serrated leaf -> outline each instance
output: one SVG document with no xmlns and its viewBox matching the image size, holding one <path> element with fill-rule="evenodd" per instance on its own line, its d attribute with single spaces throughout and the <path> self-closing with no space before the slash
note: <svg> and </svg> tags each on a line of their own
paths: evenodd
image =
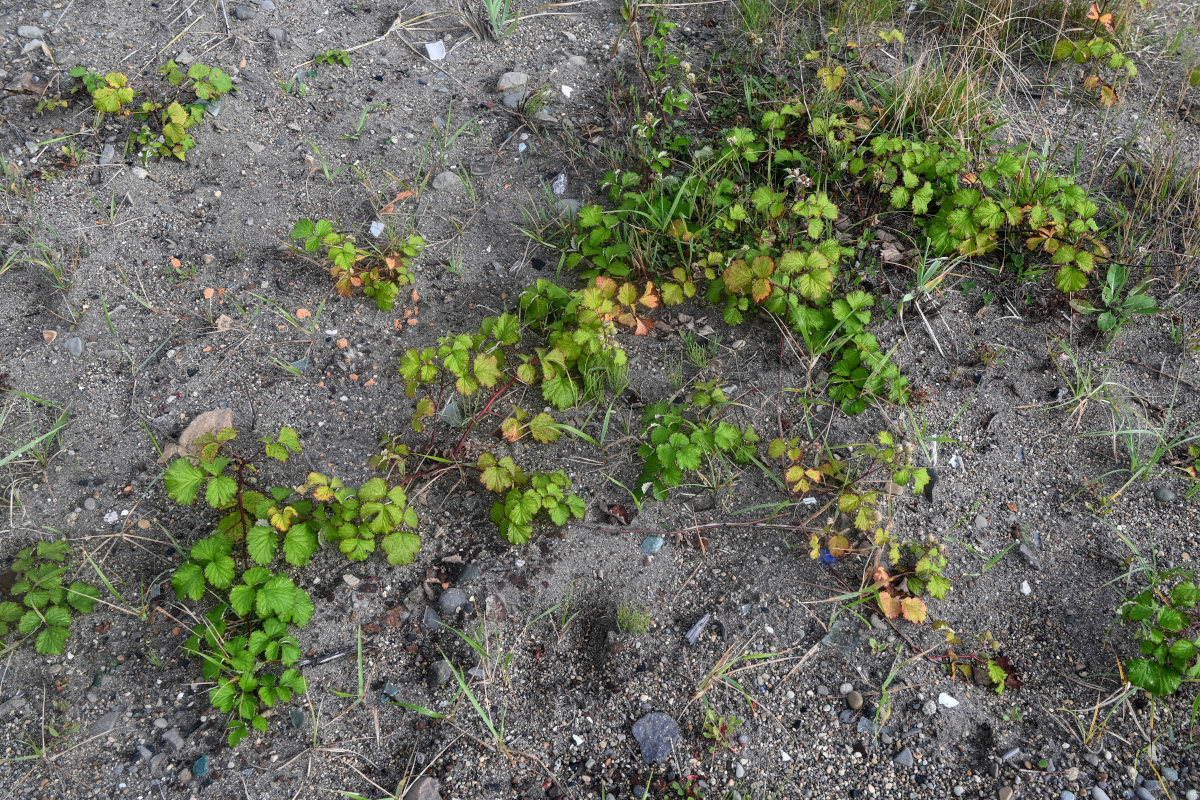
<svg viewBox="0 0 1200 800">
<path fill-rule="evenodd" d="M 252 526 L 248 532 L 246 539 L 247 550 L 252 560 L 258 564 L 263 565 L 269 564 L 274 558 L 278 543 L 278 536 L 275 531 L 270 528 L 262 526 Z"/>
<path fill-rule="evenodd" d="M 200 486 L 204 480 L 205 474 L 185 458 L 176 458 L 167 469 L 164 475 L 164 483 L 169 497 L 179 503 L 185 505 L 190 505 L 195 501 Z"/>
<path fill-rule="evenodd" d="M 319 546 L 315 531 L 307 524 L 300 524 L 290 528 L 284 536 L 283 547 L 285 559 L 291 566 L 302 566 L 306 565 Z"/>
<path fill-rule="evenodd" d="M 198 563 L 186 563 L 177 568 L 172 575 L 171 583 L 178 599 L 186 597 L 194 601 L 198 601 L 202 598 L 206 584 L 203 569 Z"/>
<path fill-rule="evenodd" d="M 27 635 L 37 630 L 42 624 L 42 618 L 37 611 L 31 609 L 23 614 L 19 621 L 18 630 L 23 635 Z"/>
<path fill-rule="evenodd" d="M 411 563 L 420 549 L 422 539 L 416 534 L 403 531 L 398 531 L 385 536 L 381 541 L 381 547 L 386 554 L 389 563 L 395 566 L 404 565 Z"/>
<path fill-rule="evenodd" d="M 1172 694 L 1178 689 L 1182 681 L 1182 675 L 1174 669 L 1154 661 L 1146 659 L 1132 659 L 1126 663 L 1126 672 L 1131 683 L 1144 689 L 1156 696 L 1164 696 Z"/>
<path fill-rule="evenodd" d="M 927 612 L 927 606 L 921 599 L 915 598 L 904 598 L 901 602 L 903 618 L 915 624 L 919 624 L 925 621 Z"/>
<path fill-rule="evenodd" d="M 36 642 L 36 651 L 43 655 L 60 655 L 63 651 L 69 632 L 66 627 L 48 627 L 38 635 Z"/>
<path fill-rule="evenodd" d="M 528 424 L 530 432 L 534 439 L 545 444 L 554 443 L 561 435 L 561 430 L 551 415 L 545 412 L 541 412 L 533 417 Z"/>
<path fill-rule="evenodd" d="M 205 498 L 207 503 L 214 508 L 224 507 L 233 500 L 237 492 L 237 484 L 233 477 L 222 475 L 209 478 Z"/>
<path fill-rule="evenodd" d="M 282 575 L 276 575 L 269 579 L 258 589 L 255 599 L 255 610 L 259 617 L 265 617 L 271 615 L 283 615 L 289 611 L 293 602 L 295 586 L 290 579 Z"/>
<path fill-rule="evenodd" d="M 940 575 L 933 575 L 928 580 L 926 587 L 932 597 L 939 599 L 944 599 L 951 586 L 951 584 L 949 580 Z"/>
</svg>

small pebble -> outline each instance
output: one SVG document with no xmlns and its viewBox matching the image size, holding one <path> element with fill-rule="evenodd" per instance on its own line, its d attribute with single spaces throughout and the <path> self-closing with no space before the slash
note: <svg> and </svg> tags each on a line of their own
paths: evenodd
<svg viewBox="0 0 1200 800">
<path fill-rule="evenodd" d="M 1170 489 L 1166 487 L 1160 487 L 1154 491 L 1154 499 L 1161 503 L 1169 503 L 1175 500 L 1175 493 Z"/>
<path fill-rule="evenodd" d="M 864 702 L 864 698 L 860 692 L 851 690 L 846 696 L 846 701 L 849 708 L 856 711 L 862 708 Z"/>
<path fill-rule="evenodd" d="M 83 501 L 83 506 L 86 510 L 91 511 L 95 510 L 97 506 L 96 499 L 89 497 Z"/>
<path fill-rule="evenodd" d="M 998 792 L 998 800 L 1011 800 L 1013 794 L 1013 790 L 1010 786 L 1006 786 L 1001 788 Z"/>
<path fill-rule="evenodd" d="M 839 688 L 839 694 L 846 695 L 854 689 L 853 685 L 849 683 L 843 683 Z"/>
<path fill-rule="evenodd" d="M 911 767 L 914 762 L 912 750 L 908 748 L 905 748 L 893 758 L 893 763 L 905 767 Z"/>
<path fill-rule="evenodd" d="M 64 341 L 63 345 L 70 355 L 74 357 L 78 357 L 82 355 L 83 349 L 83 341 L 78 337 L 70 337 Z"/>
</svg>

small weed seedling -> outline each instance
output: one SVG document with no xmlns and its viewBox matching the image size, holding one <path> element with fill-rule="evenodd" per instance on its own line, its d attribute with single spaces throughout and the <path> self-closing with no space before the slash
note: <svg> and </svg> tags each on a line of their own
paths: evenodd
<svg viewBox="0 0 1200 800">
<path fill-rule="evenodd" d="M 647 607 L 623 604 L 618 606 L 616 619 L 618 632 L 624 635 L 637 636 L 644 634 L 649 630 L 652 620 Z"/>
<path fill-rule="evenodd" d="M 313 63 L 317 65 L 325 64 L 330 66 L 337 65 L 344 67 L 350 67 L 350 57 L 348 52 L 344 50 L 331 49 L 314 57 Z"/>
<path fill-rule="evenodd" d="M 337 231 L 332 221 L 301 218 L 293 227 L 291 238 L 302 243 L 302 252 L 319 254 L 323 249 L 338 295 L 350 298 L 358 288 L 366 295 L 373 298 L 380 311 L 391 310 L 399 294 L 400 289 L 414 283 L 410 269 L 412 261 L 424 248 L 424 240 L 417 234 L 412 234 L 395 249 L 380 253 L 374 253 L 357 247 L 353 238 Z"/>
<path fill-rule="evenodd" d="M 1096 324 L 1101 332 L 1109 335 L 1109 347 L 1116 338 L 1122 329 L 1134 316 L 1153 314 L 1161 311 L 1153 298 L 1146 293 L 1152 280 L 1147 278 L 1125 291 L 1125 287 L 1128 279 L 1128 270 L 1124 265 L 1114 262 L 1109 265 L 1105 281 L 1101 287 L 1101 299 L 1103 307 L 1098 307 L 1082 299 L 1073 299 L 1071 305 L 1077 311 L 1084 314 L 1098 313 Z"/>
<path fill-rule="evenodd" d="M 65 561 L 71 549 L 65 540 L 41 543 L 18 551 L 9 567 L 16 578 L 8 593 L 13 599 L 0 602 L 0 637 L 8 636 L 13 627 L 24 638 L 37 634 L 36 651 L 43 655 L 58 655 L 63 652 L 73 615 L 91 613 L 100 593 L 92 586 L 81 582 L 64 583 L 64 575 L 68 570 Z M 23 639 L 3 645 L 2 651 L 10 650 Z"/>
</svg>

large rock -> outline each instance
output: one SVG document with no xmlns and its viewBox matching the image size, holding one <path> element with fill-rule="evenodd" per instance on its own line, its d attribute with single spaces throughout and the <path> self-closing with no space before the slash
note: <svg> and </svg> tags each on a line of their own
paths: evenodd
<svg viewBox="0 0 1200 800">
<path fill-rule="evenodd" d="M 632 733 L 641 746 L 643 759 L 649 764 L 661 763 L 669 757 L 674 745 L 680 738 L 680 730 L 677 722 L 670 716 L 662 712 L 652 712 L 642 717 L 633 725 Z"/>
<path fill-rule="evenodd" d="M 502 74 L 498 80 L 496 86 L 496 91 L 502 93 L 509 92 L 518 89 L 524 88 L 529 81 L 529 77 L 526 73 L 513 71 Z"/>
<path fill-rule="evenodd" d="M 436 779 L 428 776 L 422 776 L 415 781 L 404 793 L 401 800 L 442 800 L 439 783 Z"/>
</svg>

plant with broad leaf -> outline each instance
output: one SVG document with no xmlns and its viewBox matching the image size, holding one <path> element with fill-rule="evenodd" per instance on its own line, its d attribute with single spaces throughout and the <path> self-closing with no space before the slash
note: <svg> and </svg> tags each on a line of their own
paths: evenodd
<svg viewBox="0 0 1200 800">
<path fill-rule="evenodd" d="M 35 649 L 41 655 L 60 655 L 64 650 L 73 616 L 91 613 L 100 593 L 92 586 L 81 582 L 66 583 L 65 576 L 69 569 L 66 563 L 71 548 L 65 539 L 24 548 L 16 553 L 9 567 L 14 579 L 8 591 L 9 598 L 0 603 L 0 639 L 15 631 L 23 638 L 6 644 L 2 650 L 9 651 L 21 641 L 36 634 Z"/>
<path fill-rule="evenodd" d="M 1136 626 L 1138 632 L 1139 648 L 1142 657 L 1128 660 L 1125 665 L 1125 673 L 1130 683 L 1158 697 L 1174 694 L 1184 682 L 1200 680 L 1200 638 L 1196 630 L 1200 620 L 1197 604 L 1200 599 L 1200 590 L 1197 586 L 1195 573 L 1187 570 L 1149 571 L 1149 587 L 1123 604 L 1118 611 L 1121 619 Z"/>
<path fill-rule="evenodd" d="M 231 747 L 241 741 L 251 730 L 265 730 L 267 722 L 262 710 L 305 690 L 304 680 L 292 667 L 300 653 L 292 628 L 306 627 L 314 612 L 313 601 L 286 570 L 306 566 L 323 541 L 334 543 L 351 562 L 364 560 L 379 546 L 393 566 L 411 563 L 419 549 L 418 520 L 401 485 L 389 487 L 383 478 L 373 478 L 356 489 L 344 485 L 339 479 L 312 472 L 300 487 L 251 488 L 250 478 L 260 472 L 260 463 L 284 462 L 304 449 L 295 430 L 284 426 L 277 436 L 259 439 L 261 459 L 249 458 L 235 449 L 237 430 L 223 429 L 197 438 L 192 453 L 172 460 L 163 478 L 169 498 L 187 506 L 200 500 L 220 513 L 212 534 L 194 541 L 183 564 L 172 573 L 171 584 L 178 598 L 198 602 L 210 596 L 217 603 L 187 641 L 187 650 L 202 661 L 205 676 L 217 684 L 210 699 L 219 710 L 235 714 L 228 731 Z"/>
<path fill-rule="evenodd" d="M 357 290 L 374 299 L 378 310 L 390 311 L 398 298 L 400 289 L 413 283 L 413 277 L 410 270 L 413 259 L 425 248 L 424 240 L 414 232 L 408 239 L 381 253 L 369 251 L 356 246 L 354 238 L 338 231 L 331 220 L 300 218 L 291 230 L 291 239 L 300 243 L 300 251 L 307 253 L 325 253 L 338 295 L 349 298 Z"/>
<path fill-rule="evenodd" d="M 562 526 L 572 518 L 582 519 L 586 510 L 584 501 L 575 494 L 569 494 L 571 480 L 563 470 L 526 473 L 508 456 L 497 458 L 490 453 L 483 453 L 477 463 L 481 483 L 490 491 L 504 496 L 492 504 L 490 516 L 504 538 L 514 544 L 525 544 L 533 534 L 533 523 L 543 511 L 554 525 Z"/>
<path fill-rule="evenodd" d="M 687 404 L 673 404 L 662 402 L 648 406 L 643 414 L 638 455 L 644 461 L 632 494 L 639 503 L 646 495 L 664 501 L 672 489 L 683 484 L 685 477 L 693 476 L 697 484 L 714 491 L 732 476 L 732 466 L 750 463 L 755 456 L 759 437 L 750 424 L 744 428 L 717 417 L 729 402 L 721 388 L 713 382 L 697 384 Z"/>
</svg>

